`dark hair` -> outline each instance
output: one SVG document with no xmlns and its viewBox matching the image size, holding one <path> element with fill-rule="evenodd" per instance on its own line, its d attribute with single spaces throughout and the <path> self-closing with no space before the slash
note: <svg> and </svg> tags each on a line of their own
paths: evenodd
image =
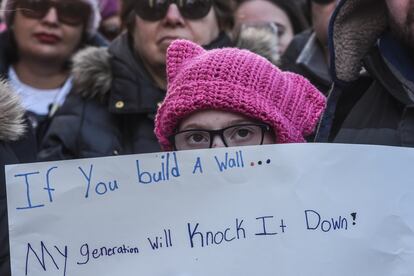
<svg viewBox="0 0 414 276">
<path fill-rule="evenodd" d="M 309 27 L 309 23 L 303 10 L 301 6 L 302 1 L 296 0 L 265 0 L 277 6 L 286 12 L 291 22 L 293 28 L 294 34 L 300 33 L 301 32 Z M 238 7 L 242 4 L 246 2 L 253 1 L 251 0 L 235 0 L 236 6 Z"/>
<path fill-rule="evenodd" d="M 229 31 L 233 28 L 234 24 L 234 3 L 230 0 L 212 0 L 214 10 L 217 17 L 218 22 L 220 31 Z M 121 0 L 122 4 L 121 7 L 121 18 L 123 26 L 127 28 L 128 32 L 132 32 L 135 17 L 134 8 L 137 0 Z"/>
<path fill-rule="evenodd" d="M 7 38 L 6 39 L 7 43 L 5 43 L 5 57 L 7 64 L 13 64 L 18 61 L 17 45 L 13 34 L 10 30 L 6 30 L 3 35 Z"/>
</svg>

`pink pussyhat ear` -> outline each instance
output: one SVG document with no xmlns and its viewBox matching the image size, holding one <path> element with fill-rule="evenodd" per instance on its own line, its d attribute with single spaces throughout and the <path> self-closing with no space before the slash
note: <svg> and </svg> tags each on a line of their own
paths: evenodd
<svg viewBox="0 0 414 276">
<path fill-rule="evenodd" d="M 200 55 L 206 51 L 199 45 L 187 40 L 174 40 L 170 45 L 167 50 L 167 79 L 168 83 L 171 83 L 177 75 L 182 65 L 186 63 L 186 61 L 193 59 L 195 57 Z"/>
</svg>

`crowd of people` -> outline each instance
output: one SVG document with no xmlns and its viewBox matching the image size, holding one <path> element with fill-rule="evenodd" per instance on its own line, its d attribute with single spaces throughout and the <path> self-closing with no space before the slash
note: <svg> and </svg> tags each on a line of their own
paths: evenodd
<svg viewBox="0 0 414 276">
<path fill-rule="evenodd" d="M 4 165 L 9 164 L 176 150 L 279 143 L 318 142 L 351 143 L 414 147 L 414 0 L 206 0 L 178 1 L 156 0 L 2 0 L 0 32 L 0 250 L 0 275 L 10 275 Z"/>
</svg>

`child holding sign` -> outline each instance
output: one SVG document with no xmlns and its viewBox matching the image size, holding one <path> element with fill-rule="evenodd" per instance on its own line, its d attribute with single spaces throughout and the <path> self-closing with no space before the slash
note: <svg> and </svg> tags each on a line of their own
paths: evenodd
<svg viewBox="0 0 414 276">
<path fill-rule="evenodd" d="M 163 150 L 181 150 L 210 148 L 214 147 L 256 145 L 278 143 L 288 143 L 305 142 L 305 137 L 311 135 L 325 107 L 326 99 L 308 80 L 294 73 L 283 72 L 265 59 L 248 51 L 231 48 L 226 48 L 207 51 L 201 47 L 191 42 L 183 40 L 177 40 L 170 45 L 167 54 L 167 72 L 168 84 L 167 95 L 157 114 L 155 128 L 155 132 Z"/>
</svg>

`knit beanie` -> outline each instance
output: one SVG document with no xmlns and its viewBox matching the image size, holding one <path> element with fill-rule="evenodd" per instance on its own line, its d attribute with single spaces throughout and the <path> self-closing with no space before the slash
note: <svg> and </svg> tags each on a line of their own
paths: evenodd
<svg viewBox="0 0 414 276">
<path fill-rule="evenodd" d="M 161 146 L 165 150 L 172 150 L 173 146 L 170 142 L 169 137 L 174 134 L 180 121 L 194 112 L 202 110 L 219 110 L 242 114 L 253 119 L 269 124 L 274 131 L 277 143 L 286 143 L 305 142 L 305 137 L 312 133 L 325 107 L 326 99 L 308 80 L 301 76 L 290 72 L 283 72 L 264 58 L 249 51 L 233 48 L 225 48 L 206 51 L 198 45 L 186 40 L 176 40 L 169 47 L 167 51 L 167 75 L 168 85 L 166 97 L 158 111 L 155 122 L 155 133 Z"/>
<path fill-rule="evenodd" d="M 101 17 L 99 7 L 98 0 L 80 0 L 88 3 L 91 7 L 91 15 L 88 21 L 86 28 L 86 32 L 89 38 L 94 36 L 96 34 L 100 24 Z M 1 18 L 3 19 L 7 26 L 11 26 L 13 22 L 12 22 L 14 13 L 16 10 L 16 4 L 19 0 L 3 0 L 1 4 Z"/>
<path fill-rule="evenodd" d="M 100 10 L 101 16 L 103 20 L 113 16 L 116 16 L 119 12 L 119 5 L 118 0 L 99 0 L 100 4 Z"/>
</svg>

